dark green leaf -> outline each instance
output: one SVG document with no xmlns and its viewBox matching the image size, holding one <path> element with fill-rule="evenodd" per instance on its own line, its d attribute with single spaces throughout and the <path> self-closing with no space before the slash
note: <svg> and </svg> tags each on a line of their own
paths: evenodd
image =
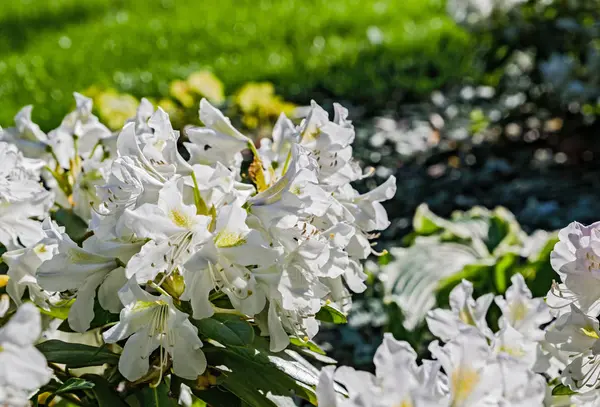
<svg viewBox="0 0 600 407">
<path fill-rule="evenodd" d="M 54 393 L 56 394 L 67 393 L 71 393 L 78 390 L 92 389 L 94 387 L 94 383 L 80 378 L 70 378 L 57 389 Z"/>
<path fill-rule="evenodd" d="M 559 384 L 553 388 L 552 393 L 553 396 L 564 395 L 571 395 L 576 394 L 578 393 L 574 391 L 569 388 L 569 387 L 562 384 Z"/>
<path fill-rule="evenodd" d="M 78 216 L 71 210 L 65 209 L 60 209 L 52 214 L 52 218 L 61 226 L 65 226 L 66 232 L 75 242 L 79 243 L 83 240 L 86 235 L 88 227 L 86 223 Z"/>
<path fill-rule="evenodd" d="M 212 406 L 242 407 L 242 400 L 230 391 L 216 387 L 212 387 L 205 390 L 192 390 L 193 394 L 201 400 Z"/>
<path fill-rule="evenodd" d="M 125 403 L 121 397 L 103 377 L 96 375 L 88 374 L 83 376 L 85 379 L 94 383 L 93 391 L 98 403 L 98 407 L 129 407 L 127 403 Z"/>
<path fill-rule="evenodd" d="M 169 398 L 169 389 L 166 383 L 164 381 L 156 387 L 152 387 L 148 386 L 144 388 L 136 394 L 141 406 L 148 407 L 172 407 L 177 405 L 176 400 Z"/>
<path fill-rule="evenodd" d="M 202 335 L 215 340 L 223 345 L 240 346 L 250 345 L 254 339 L 254 330 L 248 322 L 235 315 L 221 314 L 216 314 L 212 317 L 193 321 Z"/>
<path fill-rule="evenodd" d="M 344 313 L 330 305 L 325 305 L 318 311 L 316 315 L 316 319 L 325 322 L 331 322 L 337 324 L 343 324 L 347 323 L 347 317 Z"/>
<path fill-rule="evenodd" d="M 106 349 L 80 344 L 69 343 L 58 340 L 50 340 L 37 345 L 37 347 L 44 355 L 49 362 L 64 364 L 71 368 L 85 367 L 90 366 L 98 366 L 106 363 L 111 364 L 117 364 L 120 356 Z"/>
<path fill-rule="evenodd" d="M 316 397 L 313 387 L 318 383 L 318 370 L 297 353 L 290 349 L 276 353 L 269 352 L 269 342 L 261 337 L 255 337 L 254 347 L 241 347 L 215 348 L 206 352 L 209 365 L 228 367 L 223 372 L 223 379 L 221 386 L 228 390 L 250 406 L 257 407 L 274 407 L 278 404 L 266 397 L 268 393 L 273 396 L 289 397 L 295 395 L 316 404 Z"/>
</svg>

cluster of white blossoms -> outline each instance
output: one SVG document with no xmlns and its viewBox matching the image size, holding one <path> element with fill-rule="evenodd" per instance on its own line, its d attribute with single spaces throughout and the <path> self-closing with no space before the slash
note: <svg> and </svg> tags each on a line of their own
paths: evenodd
<svg viewBox="0 0 600 407">
<path fill-rule="evenodd" d="M 30 120 L 31 108 L 25 108 L 15 117 L 16 127 L 0 131 L 0 242 L 7 250 L 1 257 L 7 268 L 6 295 L 0 295 L 0 405 L 21 406 L 53 377 L 44 357 L 34 346 L 43 332 L 39 308 L 51 315 L 65 306 L 71 330 L 82 333 L 99 328 L 105 343 L 117 344 L 119 373 L 130 382 L 157 384 L 170 371 L 184 379 L 196 379 L 208 367 L 196 322 L 219 313 L 234 314 L 257 326 L 269 339 L 271 351 L 283 351 L 292 340 L 309 341 L 318 332 L 318 311 L 334 313 L 350 309 L 351 293 L 367 288 L 361 262 L 374 252 L 372 239 L 390 223 L 381 202 L 395 196 L 395 177 L 361 195 L 350 184 L 367 176 L 352 158 L 354 130 L 345 109 L 336 104 L 333 121 L 315 102 L 304 120 L 297 126 L 282 114 L 275 126 L 271 139 L 262 139 L 259 147 L 233 127 L 229 119 L 203 99 L 199 116 L 205 127 L 186 128 L 187 142 L 182 144 L 166 113 L 143 100 L 136 115 L 117 133 L 110 132 L 92 113 L 91 100 L 76 94 L 77 107 L 56 129 L 46 134 Z M 473 300 L 473 285 L 465 280 L 450 292 L 449 309 L 433 309 L 426 316 L 429 331 L 439 339 L 428 344 L 432 359 L 419 361 L 409 343 L 398 341 L 387 333 L 375 357 L 376 374 L 329 366 L 322 370 L 317 392 L 320 407 L 600 406 L 600 222 L 586 227 L 575 222 L 561 231 L 550 261 L 562 281 L 553 285 L 546 299 L 533 298 L 521 274 L 515 274 L 505 296 L 483 295 Z M 51 220 L 72 212 L 88 227 L 79 235 Z M 114 316 L 114 323 L 94 322 L 100 308 Z M 499 315 L 498 329 L 487 311 L 493 303 Z M 252 161 L 244 160 L 243 150 L 250 150 Z"/>
<path fill-rule="evenodd" d="M 202 99 L 199 114 L 204 127 L 186 128 L 188 141 L 178 146 L 179 132 L 172 129 L 168 114 L 143 99 L 136 115 L 114 135 L 92 114 L 91 100 L 76 94 L 77 107 L 57 128 L 46 135 L 30 118 L 31 108 L 25 108 L 16 116 L 16 126 L 0 132 L 0 240 L 8 250 L 2 257 L 8 266 L 8 294 L 17 305 L 28 298 L 41 308 L 69 304 L 68 323 L 75 332 L 87 332 L 93 324 L 96 304 L 119 317 L 119 321 L 103 333 L 104 342 L 124 344 L 118 367 L 124 378 L 134 382 L 149 374 L 151 353 L 159 349 L 158 370 L 172 366 L 174 374 L 190 380 L 205 372 L 206 362 L 194 320 L 211 317 L 214 313 L 234 311 L 255 322 L 269 339 L 272 352 L 286 349 L 292 335 L 306 342 L 319 331 L 315 314 L 324 306 L 347 310 L 352 292 L 365 290 L 361 261 L 374 252 L 372 238 L 390 223 L 381 202 L 393 197 L 396 189 L 394 176 L 368 193 L 360 194 L 349 183 L 368 176 L 352 158 L 353 128 L 344 108 L 336 104 L 333 121 L 314 101 L 307 117 L 297 126 L 282 114 L 274 129 L 272 139 L 261 140 L 259 149 L 218 110 Z M 75 241 L 48 216 L 51 207 L 72 210 L 90 227 L 80 243 Z M 246 169 L 241 151 L 250 150 L 254 159 Z M 228 300 L 232 308 L 218 308 L 216 301 Z"/>
<path fill-rule="evenodd" d="M 547 395 L 547 385 L 545 377 L 540 374 L 548 368 L 548 360 L 539 350 L 539 345 L 544 336 L 540 326 L 550 321 L 552 317 L 542 298 L 533 298 L 521 274 L 512 277 L 512 285 L 507 291 L 505 297 L 486 294 L 474 301 L 472 283 L 463 280 L 450 294 L 450 310 L 436 309 L 428 313 L 427 322 L 430 331 L 443 342 L 432 341 L 428 348 L 434 360 L 424 360 L 417 365 L 417 354 L 407 342 L 396 340 L 387 333 L 375 356 L 376 375 L 346 367 L 327 367 L 322 370 L 317 391 L 320 407 L 419 407 L 542 406 Z M 495 333 L 487 326 L 486 315 L 493 300 L 503 312 L 499 321 L 500 329 Z M 347 392 L 347 398 L 338 392 L 340 383 Z"/>
</svg>

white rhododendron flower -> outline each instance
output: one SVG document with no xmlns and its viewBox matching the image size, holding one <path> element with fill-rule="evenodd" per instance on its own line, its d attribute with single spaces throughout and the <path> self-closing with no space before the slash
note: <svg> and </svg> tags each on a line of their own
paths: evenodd
<svg viewBox="0 0 600 407">
<path fill-rule="evenodd" d="M 539 341 L 528 336 L 510 325 L 510 319 L 505 319 L 501 330 L 495 333 L 484 323 L 491 299 L 488 294 L 476 300 L 472 299 L 473 285 L 467 281 L 462 281 L 451 293 L 452 310 L 433 310 L 427 320 L 430 331 L 447 343 L 431 342 L 429 349 L 434 359 L 417 362 L 417 354 L 408 343 L 396 340 L 389 334 L 385 334 L 382 345 L 377 350 L 374 361 L 376 370 L 375 375 L 345 367 L 327 367 L 322 370 L 317 390 L 319 405 L 335 407 L 398 407 L 513 406 L 542 406 L 546 397 L 547 387 L 545 378 L 534 370 L 537 361 Z M 506 299 L 498 296 L 497 301 L 504 303 L 514 303 L 517 292 L 524 292 L 521 277 L 513 277 L 513 285 L 507 290 Z M 533 320 L 526 326 L 530 330 L 537 331 L 545 318 L 537 325 Z M 522 294 L 529 304 L 540 305 L 529 294 Z M 340 384 L 346 390 L 347 396 L 339 391 Z"/>
<path fill-rule="evenodd" d="M 41 334 L 41 320 L 39 311 L 31 304 L 23 304 L 11 318 L 6 325 L 0 328 L 0 405 L 13 406 L 29 406 L 28 399 L 36 390 L 49 381 L 52 376 L 52 372 L 47 366 L 46 359 L 34 346 Z"/>
<path fill-rule="evenodd" d="M 450 294 L 450 310 L 442 309 L 437 309 L 429 311 L 426 319 L 430 330 L 435 335 L 445 341 L 447 341 L 457 336 L 463 328 L 470 326 L 475 326 L 480 332 L 486 336 L 491 336 L 491 332 L 487 325 L 486 318 L 487 312 L 493 300 L 493 295 L 487 294 L 475 300 L 472 298 L 473 290 L 473 285 L 469 281 L 463 280 L 460 284 L 455 287 Z"/>
<path fill-rule="evenodd" d="M 201 349 L 202 343 L 198 337 L 197 330 L 189 321 L 187 315 L 174 307 L 171 297 L 163 295 L 157 297 L 146 292 L 140 288 L 134 280 L 130 280 L 118 293 L 124 307 L 120 314 L 120 322 L 103 334 L 106 343 L 113 343 L 128 338 L 119 363 L 119 368 L 121 372 L 128 380 L 133 381 L 139 379 L 147 373 L 149 368 L 149 356 L 155 349 L 160 348 L 160 369 L 164 369 L 169 355 L 172 359 L 174 372 L 183 378 L 194 379 L 205 371 L 206 365 L 206 359 Z"/>
<path fill-rule="evenodd" d="M 503 314 L 499 322 L 501 326 L 510 326 L 518 331 L 525 336 L 535 340 L 543 339 L 544 331 L 538 328 L 552 320 L 549 309 L 542 298 L 532 298 L 532 294 L 527 286 L 523 277 L 521 274 L 516 274 L 511 278 L 512 284 L 505 294 L 505 299 L 501 296 L 496 296 L 495 301 L 501 310 Z"/>
</svg>

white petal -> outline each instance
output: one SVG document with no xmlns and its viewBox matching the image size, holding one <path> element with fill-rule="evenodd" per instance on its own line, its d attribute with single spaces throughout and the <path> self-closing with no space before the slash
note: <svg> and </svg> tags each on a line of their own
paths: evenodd
<svg viewBox="0 0 600 407">
<path fill-rule="evenodd" d="M 193 380 L 205 371 L 207 364 L 206 358 L 201 348 L 202 344 L 198 337 L 197 330 L 187 319 L 177 330 L 175 340 L 175 345 L 172 350 L 173 368 L 175 374 L 183 378 Z"/>
<path fill-rule="evenodd" d="M 274 302 L 271 302 L 269 306 L 268 313 L 268 326 L 270 337 L 270 350 L 273 352 L 278 352 L 286 348 L 290 342 L 289 337 L 283 327 L 276 310 L 276 306 Z"/>
<path fill-rule="evenodd" d="M 125 276 L 125 270 L 121 267 L 119 267 L 109 273 L 105 278 L 98 291 L 98 298 L 102 308 L 112 313 L 119 313 L 122 308 L 123 307 L 118 295 L 119 290 L 127 283 L 127 279 Z"/>
<path fill-rule="evenodd" d="M 104 274 L 98 273 L 87 278 L 84 284 L 79 288 L 75 302 L 71 306 L 68 317 L 69 325 L 74 331 L 82 333 L 86 332 L 89 328 L 90 324 L 94 317 L 94 302 L 96 295 L 96 289 L 102 282 L 104 278 Z"/>
<path fill-rule="evenodd" d="M 120 373 L 129 381 L 134 381 L 139 379 L 147 373 L 149 368 L 149 355 L 159 346 L 159 342 L 154 337 L 148 336 L 147 330 L 143 330 L 132 335 L 127 341 L 125 345 L 118 364 Z"/>
</svg>

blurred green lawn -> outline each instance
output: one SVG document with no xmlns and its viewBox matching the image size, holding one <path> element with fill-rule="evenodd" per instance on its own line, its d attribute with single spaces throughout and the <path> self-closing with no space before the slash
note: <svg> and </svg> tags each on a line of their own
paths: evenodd
<svg viewBox="0 0 600 407">
<path fill-rule="evenodd" d="M 44 128 L 57 124 L 73 104 L 71 94 L 93 85 L 110 86 L 137 96 L 159 96 L 168 94 L 168 82 L 207 67 L 225 82 L 228 93 L 248 80 L 268 80 L 274 83 L 278 92 L 293 101 L 306 103 L 312 98 L 333 97 L 376 111 L 404 98 L 420 97 L 439 86 L 460 78 L 470 67 L 469 37 L 446 16 L 443 0 L 221 0 L 217 1 L 137 0 L 4 0 L 0 5 L 0 125 L 11 125 L 13 116 L 22 105 L 35 104 L 34 117 Z"/>
</svg>

